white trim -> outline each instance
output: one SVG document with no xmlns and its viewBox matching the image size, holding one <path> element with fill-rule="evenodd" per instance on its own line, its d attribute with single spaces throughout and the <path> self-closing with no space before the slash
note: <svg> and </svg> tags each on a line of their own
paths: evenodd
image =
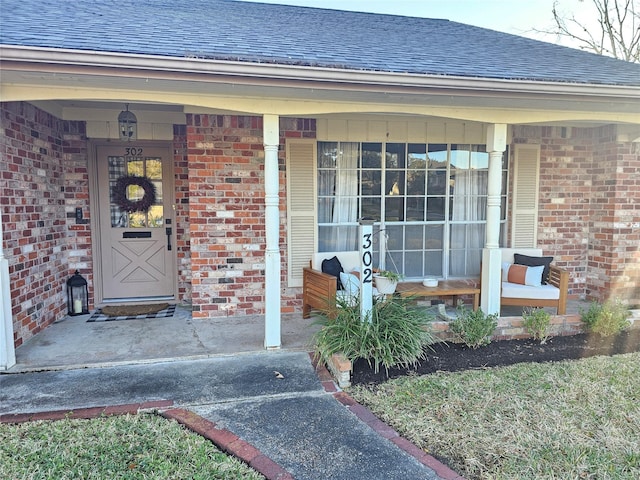
<svg viewBox="0 0 640 480">
<path fill-rule="evenodd" d="M 16 363 L 15 348 L 13 336 L 14 332 L 11 302 L 11 296 L 9 270 L 9 264 L 8 260 L 4 255 L 3 225 L 1 211 L 0 212 L 0 370 L 6 370 L 12 367 Z"/>
<path fill-rule="evenodd" d="M 140 75 L 148 77 L 150 71 L 182 73 L 211 74 L 200 81 L 214 81 L 214 76 L 230 77 L 247 79 L 246 83 L 263 83 L 267 80 L 278 80 L 282 82 L 297 82 L 334 83 L 333 88 L 340 90 L 350 89 L 350 84 L 364 90 L 372 89 L 393 92 L 389 87 L 436 88 L 487 91 L 493 93 L 509 92 L 566 95 L 582 95 L 600 97 L 639 98 L 640 86 L 580 84 L 580 83 L 481 78 L 441 75 L 367 71 L 293 65 L 285 65 L 216 60 L 196 58 L 180 58 L 164 56 L 124 54 L 120 53 L 4 45 L 0 45 L 0 58 L 4 62 L 14 62 L 18 64 L 29 65 L 29 69 L 37 71 L 43 69 L 33 64 L 48 64 L 85 67 L 113 68 L 112 75 L 135 76 L 131 70 L 143 70 Z M 76 73 L 88 73 L 78 69 Z M 12 65 L 4 65 L 5 69 Z M 295 86 L 290 84 L 282 86 Z"/>
</svg>

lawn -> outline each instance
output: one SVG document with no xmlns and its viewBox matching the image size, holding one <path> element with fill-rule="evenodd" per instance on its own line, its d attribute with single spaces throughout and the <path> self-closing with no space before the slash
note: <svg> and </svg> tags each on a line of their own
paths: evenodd
<svg viewBox="0 0 640 480">
<path fill-rule="evenodd" d="M 369 387 L 360 386 L 349 389 L 350 394 L 404 436 L 469 479 L 640 479 L 640 352 L 610 357 L 599 357 L 554 363 L 523 363 L 507 367 L 451 373 L 443 372 L 420 376 L 407 376 Z"/>
<path fill-rule="evenodd" d="M 257 479 L 265 478 L 241 462 L 222 453 L 209 441 L 186 429 L 174 421 L 150 414 L 106 417 L 92 420 L 69 419 L 57 421 L 38 421 L 12 425 L 0 423 L 0 478 L 16 480 L 25 479 L 173 479 Z"/>
</svg>

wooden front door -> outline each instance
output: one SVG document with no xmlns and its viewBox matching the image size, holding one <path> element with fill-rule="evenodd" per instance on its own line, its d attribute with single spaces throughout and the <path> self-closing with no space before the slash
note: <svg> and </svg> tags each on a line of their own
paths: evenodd
<svg viewBox="0 0 640 480">
<path fill-rule="evenodd" d="M 175 273 L 176 269 L 174 213 L 172 199 L 173 188 L 170 147 L 140 145 L 132 144 L 108 145 L 97 145 L 96 150 L 96 169 L 98 178 L 100 245 L 102 300 L 107 301 L 165 298 L 175 298 Z M 155 200 L 146 208 L 151 198 L 149 185 L 155 186 Z M 131 206 L 142 207 L 138 210 L 126 211 Z M 127 181 L 118 181 L 122 177 L 128 177 Z"/>
</svg>

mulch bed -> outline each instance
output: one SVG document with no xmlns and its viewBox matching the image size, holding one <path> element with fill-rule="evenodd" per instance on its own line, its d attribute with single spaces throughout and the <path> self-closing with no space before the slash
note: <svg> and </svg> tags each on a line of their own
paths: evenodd
<svg viewBox="0 0 640 480">
<path fill-rule="evenodd" d="M 411 374 L 423 375 L 440 371 L 459 371 L 509 365 L 524 362 L 546 362 L 585 358 L 600 355 L 611 355 L 636 352 L 640 351 L 640 328 L 634 328 L 614 336 L 606 337 L 590 334 L 581 334 L 569 336 L 553 337 L 544 344 L 531 339 L 495 341 L 484 347 L 472 349 L 462 344 L 450 343 L 432 344 L 433 350 L 427 350 L 426 358 L 413 368 L 405 369 L 390 369 L 387 373 L 382 366 L 377 374 L 365 360 L 357 360 L 353 365 L 352 384 L 374 384 L 383 382 L 389 379 Z"/>
</svg>

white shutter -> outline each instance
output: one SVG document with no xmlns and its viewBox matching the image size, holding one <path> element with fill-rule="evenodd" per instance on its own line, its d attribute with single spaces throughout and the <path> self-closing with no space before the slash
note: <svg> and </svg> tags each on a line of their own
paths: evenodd
<svg viewBox="0 0 640 480">
<path fill-rule="evenodd" d="M 512 231 L 511 248 L 519 248 L 537 247 L 538 200 L 539 180 L 540 145 L 515 145 L 514 177 L 512 221 Z"/>
<path fill-rule="evenodd" d="M 287 230 L 288 258 L 288 287 L 302 287 L 302 269 L 308 265 L 316 249 L 317 240 L 316 235 L 316 165 L 317 149 L 315 140 L 301 139 L 288 139 L 286 145 L 287 210 L 288 226 Z"/>
</svg>

